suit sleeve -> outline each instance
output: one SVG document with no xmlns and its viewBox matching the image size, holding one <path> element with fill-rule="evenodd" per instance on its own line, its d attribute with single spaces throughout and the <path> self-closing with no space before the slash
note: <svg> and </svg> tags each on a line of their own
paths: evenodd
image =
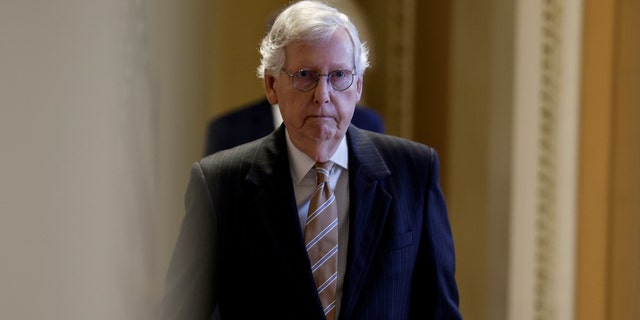
<svg viewBox="0 0 640 320">
<path fill-rule="evenodd" d="M 185 196 L 185 207 L 186 211 L 166 277 L 165 291 L 160 308 L 160 318 L 165 320 L 192 319 L 211 319 L 211 315 L 216 304 L 216 293 L 214 289 L 215 231 L 216 227 L 215 216 L 208 189 L 200 163 L 196 163 L 192 166 L 190 179 Z"/>
<path fill-rule="evenodd" d="M 455 255 L 453 241 L 445 200 L 439 182 L 439 161 L 436 151 L 432 149 L 426 200 L 424 207 L 425 211 L 424 223 L 420 249 L 420 255 L 417 262 L 416 273 L 414 279 L 412 319 L 461 319 L 457 286 L 455 279 Z M 429 306 L 434 310 L 428 310 L 423 306 Z"/>
</svg>

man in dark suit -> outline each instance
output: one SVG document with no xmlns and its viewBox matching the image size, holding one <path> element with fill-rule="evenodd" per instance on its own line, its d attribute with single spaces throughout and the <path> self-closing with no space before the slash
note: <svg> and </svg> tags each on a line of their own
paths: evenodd
<svg viewBox="0 0 640 320">
<path fill-rule="evenodd" d="M 228 149 L 263 137 L 275 130 L 277 126 L 274 113 L 278 113 L 277 106 L 272 106 L 267 99 L 263 99 L 254 103 L 244 106 L 215 118 L 209 124 L 207 130 L 205 150 L 205 155 L 209 155 L 221 150 Z M 372 110 L 362 106 L 356 106 L 352 121 L 353 124 L 362 129 L 383 133 L 385 132 L 384 123 L 379 114 Z"/>
<path fill-rule="evenodd" d="M 161 314 L 164 319 L 209 319 L 216 307 L 222 319 L 394 319 L 460 319 L 457 288 L 454 275 L 455 257 L 445 202 L 439 184 L 439 161 L 434 149 L 412 141 L 364 130 L 349 123 L 362 92 L 363 73 L 368 65 L 367 48 L 361 44 L 356 29 L 347 17 L 333 8 L 315 1 L 299 1 L 282 12 L 261 44 L 262 63 L 258 72 L 264 80 L 266 96 L 271 104 L 279 106 L 284 124 L 264 138 L 208 156 L 193 165 L 185 199 L 186 212 L 168 273 Z M 316 243 L 307 236 L 315 230 L 316 213 L 330 218 L 325 230 L 317 234 L 318 243 L 333 242 L 317 264 L 312 250 Z M 314 171 L 315 165 L 330 165 Z M 328 198 L 315 198 L 320 192 Z"/>
</svg>

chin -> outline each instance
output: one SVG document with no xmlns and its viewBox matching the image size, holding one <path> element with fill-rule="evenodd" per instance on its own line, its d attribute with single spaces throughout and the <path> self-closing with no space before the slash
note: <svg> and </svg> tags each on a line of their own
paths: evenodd
<svg viewBox="0 0 640 320">
<path fill-rule="evenodd" d="M 335 128 L 315 128 L 311 130 L 308 130 L 306 135 L 314 140 L 318 141 L 322 141 L 329 140 L 334 138 L 339 134 L 339 130 Z"/>
</svg>

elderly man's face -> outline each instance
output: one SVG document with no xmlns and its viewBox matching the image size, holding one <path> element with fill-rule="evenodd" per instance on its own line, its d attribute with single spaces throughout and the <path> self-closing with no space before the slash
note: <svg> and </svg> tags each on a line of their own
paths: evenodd
<svg viewBox="0 0 640 320">
<path fill-rule="evenodd" d="M 331 86 L 326 76 L 320 76 L 316 87 L 306 92 L 301 91 L 293 86 L 291 77 L 287 76 L 301 70 L 306 70 L 325 75 L 337 70 L 347 70 L 355 73 L 353 47 L 349 36 L 345 30 L 339 30 L 328 40 L 309 43 L 302 42 L 292 43 L 285 47 L 285 61 L 284 70 L 278 78 L 267 76 L 265 80 L 267 98 L 273 104 L 278 104 L 286 127 L 294 145 L 299 148 L 303 145 L 308 146 L 326 142 L 332 143 L 340 141 L 344 136 L 353 115 L 356 103 L 360 100 L 362 89 L 362 75 L 353 76 L 353 82 L 349 88 L 343 91 L 338 91 Z"/>
</svg>

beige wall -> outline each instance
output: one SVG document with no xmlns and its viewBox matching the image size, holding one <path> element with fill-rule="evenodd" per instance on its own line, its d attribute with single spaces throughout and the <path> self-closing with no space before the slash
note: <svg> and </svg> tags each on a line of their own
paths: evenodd
<svg viewBox="0 0 640 320">
<path fill-rule="evenodd" d="M 181 204 L 190 165 L 202 153 L 204 101 L 204 86 L 200 72 L 203 62 L 202 13 L 206 12 L 203 1 L 73 1 L 37 2 L 8 0 L 0 3 L 0 151 L 0 250 L 0 319 L 155 319 L 153 313 L 162 288 L 162 280 L 183 210 Z"/>
<path fill-rule="evenodd" d="M 578 238 L 576 299 L 577 319 L 637 319 L 640 315 L 640 277 L 637 272 L 640 268 L 640 201 L 640 171 L 637 165 L 640 161 L 640 107 L 640 97 L 638 89 L 640 85 L 640 2 L 632 0 L 607 1 L 585 1 L 582 101 L 583 115 L 581 121 L 581 148 Z"/>
<path fill-rule="evenodd" d="M 208 56 L 210 80 L 207 91 L 208 118 L 225 112 L 242 105 L 264 98 L 263 84 L 255 73 L 260 61 L 258 49 L 262 38 L 265 34 L 266 23 L 271 14 L 282 9 L 289 1 L 283 0 L 248 1 L 241 4 L 233 1 L 212 0 L 210 13 L 207 26 L 210 30 L 210 52 Z M 250 6 L 250 11 L 246 8 Z"/>
</svg>

